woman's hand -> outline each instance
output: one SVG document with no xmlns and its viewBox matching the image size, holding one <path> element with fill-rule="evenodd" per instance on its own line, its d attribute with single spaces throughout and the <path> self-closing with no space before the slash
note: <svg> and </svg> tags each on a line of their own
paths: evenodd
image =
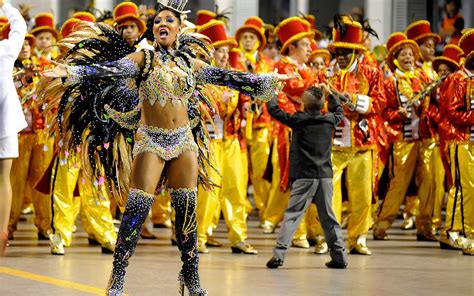
<svg viewBox="0 0 474 296">
<path fill-rule="evenodd" d="M 58 63 L 54 61 L 52 61 L 50 62 L 56 66 L 53 69 L 45 70 L 42 72 L 42 76 L 50 78 L 58 78 L 67 77 L 68 73 L 66 66 L 63 64 Z"/>
</svg>

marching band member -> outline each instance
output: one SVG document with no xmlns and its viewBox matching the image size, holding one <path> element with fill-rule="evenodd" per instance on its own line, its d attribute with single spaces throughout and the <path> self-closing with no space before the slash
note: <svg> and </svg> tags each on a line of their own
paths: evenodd
<svg viewBox="0 0 474 296">
<path fill-rule="evenodd" d="M 264 211 L 266 207 L 270 188 L 270 184 L 264 177 L 270 152 L 270 135 L 272 123 L 271 117 L 268 113 L 264 104 L 253 104 L 255 111 L 259 110 L 255 115 L 251 112 L 246 112 L 250 107 L 250 98 L 241 94 L 240 103 L 242 111 L 246 116 L 246 124 L 250 125 L 247 129 L 252 131 L 251 135 L 246 135 L 249 149 L 250 171 L 250 177 L 254 190 L 253 197 L 261 220 Z M 254 16 L 249 18 L 245 21 L 244 25 L 238 28 L 235 34 L 235 39 L 237 40 L 241 54 L 238 70 L 256 73 L 268 73 L 273 71 L 274 67 L 274 61 L 262 53 L 266 45 L 266 40 L 264 32 L 264 22 L 258 17 Z"/>
<path fill-rule="evenodd" d="M 424 104 L 423 97 L 415 98 L 415 93 L 423 89 L 422 82 L 415 73 L 415 63 L 419 57 L 419 47 L 413 40 L 407 39 L 405 34 L 399 32 L 391 34 L 387 42 L 387 47 L 389 51 L 388 63 L 394 74 L 393 78 L 387 81 L 385 87 L 387 99 L 387 105 L 383 112 L 383 116 L 388 122 L 393 132 L 389 136 L 389 140 L 393 145 L 393 161 L 391 170 L 391 178 L 388 191 L 373 229 L 374 239 L 381 240 L 388 240 L 386 232 L 395 219 L 411 180 L 415 176 L 418 186 L 418 197 L 423 207 L 429 207 L 429 201 L 430 197 L 429 190 L 430 183 L 428 163 L 425 161 L 423 152 L 424 144 L 421 140 L 421 127 L 420 119 L 427 111 Z M 431 230 L 431 215 L 425 215 L 433 208 L 424 210 L 417 215 L 417 240 L 430 241 L 435 240 Z"/>
<path fill-rule="evenodd" d="M 56 59 L 60 53 L 59 49 L 55 45 L 56 40 L 58 36 L 58 32 L 56 31 L 55 26 L 54 16 L 50 13 L 40 13 L 34 17 L 35 25 L 31 32 L 31 34 L 35 36 L 36 40 L 34 50 L 33 48 L 32 60 L 35 65 L 40 68 L 40 72 L 44 69 L 50 68 L 50 61 Z"/>
<path fill-rule="evenodd" d="M 435 100 L 437 101 L 438 107 L 431 116 L 438 126 L 440 138 L 440 145 L 441 155 L 448 180 L 448 184 L 453 184 L 449 162 L 449 145 L 448 141 L 453 130 L 451 126 L 451 122 L 446 118 L 446 114 L 440 111 L 448 109 L 449 100 L 441 100 L 447 98 L 442 96 L 441 90 L 446 82 L 445 80 L 442 85 L 436 89 Z M 459 70 L 464 53 L 457 45 L 449 44 L 444 47 L 443 55 L 436 57 L 433 61 L 433 67 L 439 77 L 446 77 Z M 434 233 L 438 233 L 442 226 L 442 210 L 444 198 L 444 195 L 436 194 L 434 202 L 434 208 L 432 220 L 433 226 Z M 448 213 L 451 209 L 447 209 Z"/>
<path fill-rule="evenodd" d="M 423 149 L 422 153 L 430 165 L 427 172 L 430 183 L 429 191 L 431 196 L 425 205 L 419 203 L 419 209 L 415 211 L 424 217 L 432 216 L 432 210 L 436 200 L 443 200 L 446 191 L 444 187 L 445 172 L 441 158 L 439 136 L 437 125 L 432 119 L 431 113 L 436 111 L 424 113 L 423 118 L 420 118 L 420 133 Z M 432 63 L 435 57 L 435 51 L 436 45 L 441 41 L 441 37 L 437 34 L 431 32 L 430 22 L 421 20 L 413 23 L 407 27 L 406 32 L 408 38 L 415 41 L 419 45 L 421 54 L 420 59 L 416 63 L 415 71 L 422 81 L 424 87 L 439 78 L 433 67 Z M 438 101 L 434 100 L 425 100 L 426 108 L 432 110 L 437 110 Z M 417 229 L 424 226 L 418 224 Z"/>
<path fill-rule="evenodd" d="M 197 219 L 198 223 L 198 251 L 202 253 L 209 253 L 206 247 L 207 239 L 207 233 L 217 210 L 219 217 L 221 208 L 222 210 L 228 230 L 232 253 L 257 254 L 256 250 L 247 242 L 247 218 L 246 205 L 247 195 L 246 188 L 242 187 L 241 173 L 242 167 L 240 143 L 238 136 L 240 127 L 239 112 L 237 108 L 239 97 L 239 93 L 227 87 L 213 87 L 209 86 L 209 90 L 218 108 L 214 116 L 214 124 L 208 126 L 211 136 L 211 150 L 215 163 L 218 172 L 212 172 L 213 182 L 221 187 L 209 192 L 200 187 L 198 193 Z M 227 37 L 224 22 L 213 20 L 199 27 L 198 32 L 209 37 L 215 50 L 212 63 L 221 68 L 229 68 L 228 58 L 230 49 L 237 46 L 237 42 L 233 39 Z"/>
<path fill-rule="evenodd" d="M 473 236 L 474 238 L 473 197 L 474 192 L 473 181 L 474 177 L 472 167 L 474 163 L 474 50 L 474 28 L 465 32 L 459 43 L 459 47 L 465 52 L 465 63 L 458 71 L 448 77 L 443 87 L 441 101 L 446 103 L 442 111 L 450 124 L 449 135 L 447 139 L 449 146 L 451 172 L 453 179 L 453 184 L 450 188 L 447 207 L 445 226 L 440 232 L 440 247 L 448 249 L 462 249 L 464 255 L 473 255 L 474 251 Z"/>
<path fill-rule="evenodd" d="M 371 214 L 371 207 L 373 196 L 373 153 L 376 148 L 376 127 L 370 119 L 375 113 L 380 112 L 379 107 L 384 100 L 383 86 L 381 72 L 373 67 L 361 65 L 358 60 L 357 55 L 365 50 L 362 39 L 363 33 L 362 25 L 346 16 L 335 17 L 335 27 L 333 31 L 333 42 L 328 48 L 336 55 L 335 64 L 329 76 L 329 81 L 335 90 L 342 93 L 348 102 L 345 108 L 345 116 L 341 124 L 337 127 L 334 139 L 333 153 L 334 181 L 335 186 L 334 193 L 334 198 L 342 201 L 341 182 L 342 174 L 346 170 L 346 184 L 348 195 L 350 213 L 348 223 L 348 241 L 350 253 L 355 254 L 368 255 L 372 254 L 366 243 L 366 237 L 372 221 Z"/>
</svg>

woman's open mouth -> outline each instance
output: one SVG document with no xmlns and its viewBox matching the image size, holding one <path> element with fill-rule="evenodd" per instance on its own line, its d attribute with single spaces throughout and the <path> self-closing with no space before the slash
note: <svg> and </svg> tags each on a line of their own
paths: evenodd
<svg viewBox="0 0 474 296">
<path fill-rule="evenodd" d="M 167 29 L 163 28 L 162 27 L 159 31 L 159 36 L 161 40 L 162 40 L 166 39 L 169 35 L 169 33 Z"/>
</svg>

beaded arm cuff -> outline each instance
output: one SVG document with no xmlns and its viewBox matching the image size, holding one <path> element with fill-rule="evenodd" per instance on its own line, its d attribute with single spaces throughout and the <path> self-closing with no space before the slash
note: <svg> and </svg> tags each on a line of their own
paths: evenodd
<svg viewBox="0 0 474 296">
<path fill-rule="evenodd" d="M 265 101 L 269 101 L 274 95 L 278 85 L 278 81 L 273 74 L 256 74 L 245 72 L 232 71 L 207 65 L 201 68 L 196 74 L 196 82 L 199 84 L 211 84 L 223 86 L 227 86 L 241 92 L 246 95 L 252 97 Z"/>
<path fill-rule="evenodd" d="M 65 83 L 69 85 L 82 83 L 85 79 L 92 79 L 109 78 L 116 77 L 114 78 L 136 77 L 140 71 L 138 64 L 132 60 L 128 58 L 124 58 L 117 61 L 110 62 L 106 62 L 101 64 L 83 65 L 66 65 L 68 74 Z"/>
</svg>

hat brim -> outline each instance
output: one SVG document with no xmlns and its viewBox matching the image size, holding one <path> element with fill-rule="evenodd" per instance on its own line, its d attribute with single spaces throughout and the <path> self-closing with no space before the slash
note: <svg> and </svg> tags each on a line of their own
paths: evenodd
<svg viewBox="0 0 474 296">
<path fill-rule="evenodd" d="M 58 32 L 52 28 L 48 26 L 41 26 L 39 27 L 34 28 L 31 30 L 31 34 L 33 34 L 36 38 L 37 34 L 38 34 L 45 31 L 51 32 L 56 39 L 58 36 Z"/>
<path fill-rule="evenodd" d="M 324 49 L 318 49 L 314 51 L 313 50 L 310 56 L 310 60 L 311 60 L 317 56 L 324 56 L 322 57 L 326 60 L 330 60 L 331 54 L 328 50 Z"/>
<path fill-rule="evenodd" d="M 328 45 L 328 49 L 332 52 L 333 52 L 338 48 L 350 49 L 354 49 L 360 51 L 365 51 L 366 49 L 365 45 L 352 43 L 346 42 L 335 42 L 333 43 Z"/>
<path fill-rule="evenodd" d="M 460 66 L 459 65 L 457 62 L 449 58 L 443 56 L 439 56 L 434 59 L 432 63 L 433 68 L 437 73 L 438 71 L 438 69 L 441 64 L 447 64 L 454 69 L 454 71 L 458 70 Z"/>
<path fill-rule="evenodd" d="M 420 44 L 426 39 L 431 38 L 435 39 L 435 43 L 440 43 L 441 41 L 441 36 L 435 33 L 427 33 L 416 37 L 412 39 L 419 44 Z"/>
<path fill-rule="evenodd" d="M 139 28 L 140 34 L 143 34 L 146 30 L 146 25 L 143 20 L 142 20 L 138 17 L 136 15 L 128 14 L 130 15 L 125 15 L 118 17 L 114 20 L 114 24 L 115 23 L 119 26 L 124 22 L 128 20 L 129 21 L 133 21 L 136 23 Z"/>
<path fill-rule="evenodd" d="M 419 60 L 420 56 L 420 50 L 418 44 L 413 40 L 411 40 L 407 39 L 409 40 L 404 40 L 397 43 L 389 50 L 387 58 L 387 62 L 389 67 L 392 71 L 395 70 L 396 66 L 395 67 L 394 61 L 396 57 L 396 55 L 403 47 L 408 46 L 413 49 L 414 59 L 415 61 Z"/>
<path fill-rule="evenodd" d="M 262 51 L 266 46 L 266 39 L 264 33 L 257 27 L 253 25 L 245 25 L 241 27 L 236 31 L 235 36 L 236 40 L 240 40 L 241 35 L 246 31 L 250 31 L 258 36 L 259 39 L 261 44 L 260 43 L 259 51 Z"/>
<path fill-rule="evenodd" d="M 227 39 L 229 40 L 224 40 L 218 41 L 214 43 L 210 44 L 215 48 L 219 48 L 225 46 L 229 46 L 231 50 L 232 49 L 238 47 L 238 43 L 233 39 Z"/>
<path fill-rule="evenodd" d="M 288 48 L 290 44 L 292 44 L 306 37 L 310 39 L 313 39 L 315 34 L 314 31 L 309 31 L 311 32 L 302 32 L 295 35 L 288 39 L 283 45 L 280 51 L 281 54 L 285 55 Z"/>
</svg>

